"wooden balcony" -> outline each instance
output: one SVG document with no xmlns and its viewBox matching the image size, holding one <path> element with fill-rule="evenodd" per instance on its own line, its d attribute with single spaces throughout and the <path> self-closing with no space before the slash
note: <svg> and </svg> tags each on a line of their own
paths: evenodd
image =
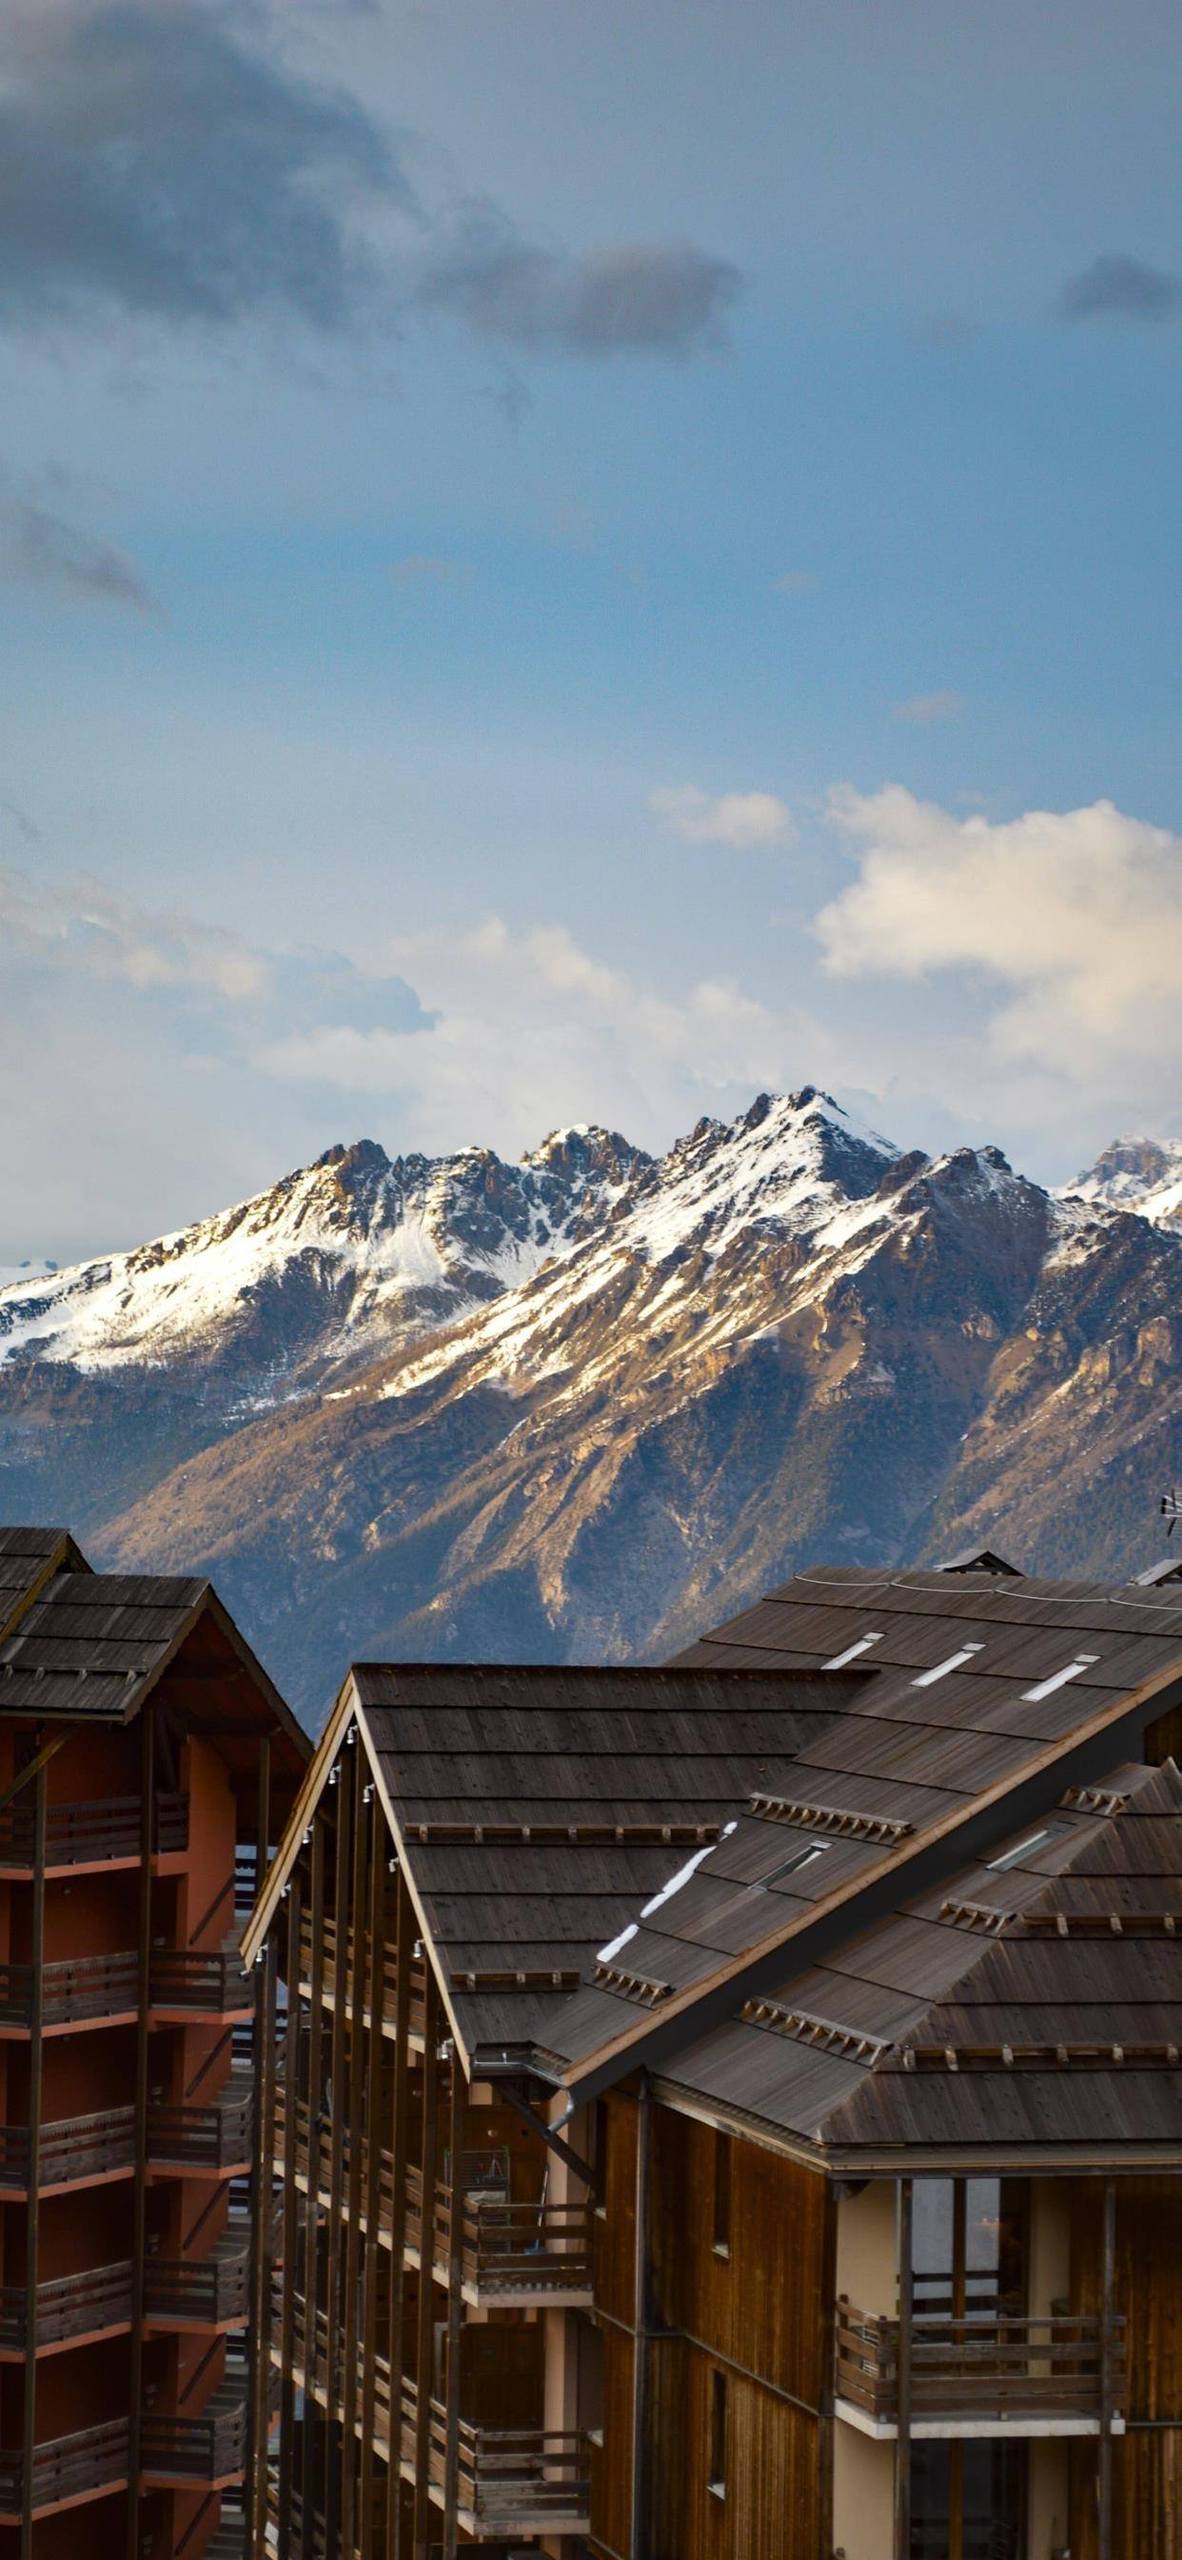
<svg viewBox="0 0 1182 2560">
<path fill-rule="evenodd" d="M 247 2171 L 251 2164 L 253 2101 L 253 2074 L 235 2065 L 218 2097 L 205 2104 L 175 2104 L 157 2101 L 150 2106 L 148 2116 L 148 2162 L 152 2169 L 218 2176 Z"/>
<path fill-rule="evenodd" d="M 912 2435 L 956 2433 L 957 2422 L 978 2429 L 985 2422 L 1027 2433 L 1098 2433 L 1103 2408 L 1119 2409 L 1124 2383 L 1124 2318 L 1112 2314 L 1106 2326 L 1099 2313 L 1026 2318 L 984 2313 L 955 2318 L 915 2313 L 910 2328 L 909 2424 Z M 836 2391 L 839 2415 L 851 2416 L 873 2433 L 895 2434 L 900 2420 L 899 2320 L 864 2315 L 842 2297 L 838 2305 L 836 2341 Z"/>
<path fill-rule="evenodd" d="M 461 2418 L 458 2433 L 458 2515 L 462 2529 L 477 2539 L 498 2539 L 511 2535 L 585 2533 L 588 2523 L 590 2484 L 588 2439 L 575 2431 L 487 2429 Z M 324 2311 L 315 2314 L 315 2347 L 309 2352 L 307 2304 L 296 2295 L 292 2362 L 306 2392 L 327 2407 L 327 2323 Z M 399 2397 L 398 2456 L 402 2476 L 412 2482 L 418 2474 L 418 2397 L 415 2383 L 403 2377 Z M 444 2403 L 431 2399 L 428 2426 L 428 2489 L 433 2504 L 444 2506 L 448 2415 Z M 374 2357 L 373 2442 L 377 2454 L 388 2461 L 392 2453 L 392 2396 L 389 2360 L 379 2354 Z M 362 2385 L 358 2377 L 355 2425 L 361 2427 Z M 344 2415 L 338 2381 L 333 2416 Z M 343 2336 L 336 2359 L 338 2375 L 343 2361 Z"/>
<path fill-rule="evenodd" d="M 144 2413 L 141 2434 L 141 2469 L 144 2482 L 151 2485 L 174 2483 L 215 2485 L 242 2477 L 245 2465 L 247 2430 L 247 2399 L 245 2381 L 235 2378 L 221 2383 L 200 2415 Z"/>
<path fill-rule="evenodd" d="M 580 2305 L 592 2300 L 593 2213 L 590 2205 L 464 2198 L 460 2285 L 465 2299 L 476 2308 L 490 2303 Z M 452 2196 L 447 2188 L 437 2191 L 431 2245 L 433 2266 L 441 2284 L 449 2281 Z M 407 2170 L 407 2210 L 404 2252 L 410 2264 L 422 2263 L 422 2176 L 412 2164 Z M 382 2242 L 391 2246 L 393 2218 L 393 2165 L 391 2153 L 383 2148 L 378 2161 L 378 2193 Z M 309 2112 L 306 2102 L 298 2102 L 294 2111 L 296 2175 L 306 2188 L 309 2171 Z M 320 2148 L 318 2200 L 331 2207 L 326 2140 Z M 276 2116 L 276 2163 L 282 2165 L 286 2117 L 281 2097 Z M 347 2217 L 351 2136 L 345 2133 L 342 2211 Z M 360 2193 L 368 2191 L 368 2145 L 360 2138 Z"/>
<path fill-rule="evenodd" d="M 107 2024 L 116 2019 L 133 2020 L 139 2012 L 139 1967 L 135 1950 L 51 1961 L 42 1967 L 42 2021 L 45 2032 L 52 2033 L 89 2024 Z M 36 1986 L 35 1968 L 30 1964 L 0 1964 L 0 2035 L 27 2035 L 32 2029 Z"/>
<path fill-rule="evenodd" d="M 125 2106 L 44 2124 L 40 2134 L 38 2192 L 94 2183 L 132 2172 L 135 2164 L 135 2107 Z M 0 2125 L 0 2193 L 28 2193 L 31 2173 L 30 2133 L 26 2127 Z"/>
<path fill-rule="evenodd" d="M 383 2028 L 394 2034 L 397 2017 L 397 1951 L 387 1946 L 380 1950 L 380 2003 Z M 421 2045 L 425 2023 L 426 1959 L 420 1956 L 411 1960 L 408 2029 L 412 2042 Z M 334 2005 L 337 1948 L 335 1920 L 325 1917 L 322 1926 L 323 2004 L 331 2010 Z M 305 1912 L 301 1925 L 299 1965 L 301 1994 L 311 1997 L 312 1960 L 311 1914 Z M 371 2017 L 374 1992 L 371 1966 L 366 1962 L 360 1990 L 360 2012 L 367 2023 Z M 352 1985 L 355 1959 L 354 1931 L 348 1928 L 345 1953 L 349 1980 Z M 353 2015 L 357 1993 L 350 1988 L 346 2002 L 347 2014 Z"/>
<path fill-rule="evenodd" d="M 133 2264 L 129 2259 L 42 2283 L 37 2288 L 33 2321 L 30 2325 L 28 2298 L 23 2286 L 0 2287 L 0 2359 L 8 2361 L 24 2356 L 30 2343 L 30 2326 L 35 2353 L 42 2354 L 85 2336 L 100 2337 L 131 2327 L 133 2311 Z"/>
<path fill-rule="evenodd" d="M 458 2517 L 461 2528 L 478 2539 L 585 2532 L 588 2528 L 590 2485 L 588 2440 L 577 2431 L 485 2429 L 460 2419 L 458 2430 Z M 428 2432 L 428 2488 L 433 2505 L 444 2505 L 448 2414 L 443 2404 L 431 2399 Z M 401 2397 L 401 2469 L 404 2477 L 416 2477 L 418 2396 L 414 2385 L 404 2379 Z"/>
<path fill-rule="evenodd" d="M 129 2470 L 129 2422 L 124 2418 L 38 2444 L 34 2453 L 32 2479 L 32 2507 L 34 2515 L 58 2508 L 77 2505 L 127 2485 Z M 0 2452 L 0 2524 L 19 2524 L 23 2506 L 23 2468 L 20 2453 Z"/>
<path fill-rule="evenodd" d="M 46 1872 L 113 1865 L 138 1865 L 141 1853 L 141 1799 L 131 1796 L 48 1806 L 46 1836 Z M 0 1876 L 32 1877 L 35 1852 L 35 1815 L 32 1802 L 20 1797 L 0 1814 Z M 155 1855 L 183 1854 L 188 1844 L 188 1804 L 184 1796 L 175 1794 L 157 1797 L 154 1815 Z"/>
<path fill-rule="evenodd" d="M 200 2016 L 217 2018 L 251 2016 L 254 2004 L 249 1974 L 243 1968 L 236 1944 L 231 1940 L 211 1951 L 159 1949 L 152 1952 L 150 1967 L 150 2002 L 153 2013 L 162 2020 L 174 2017 L 181 2021 Z"/>
<path fill-rule="evenodd" d="M 248 2217 L 235 2217 L 226 2231 L 218 2237 L 205 2257 L 192 2259 L 149 2258 L 145 2268 L 145 2317 L 150 2326 L 166 2330 L 197 2328 L 207 2330 L 240 2326 L 248 2320 L 250 2304 L 250 2230 Z"/>
</svg>

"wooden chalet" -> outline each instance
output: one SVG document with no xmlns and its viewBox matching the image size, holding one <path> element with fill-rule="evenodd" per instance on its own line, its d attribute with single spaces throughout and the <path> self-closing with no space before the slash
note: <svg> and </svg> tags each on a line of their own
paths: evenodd
<svg viewBox="0 0 1182 2560">
<path fill-rule="evenodd" d="M 249 2202 L 257 2124 L 250 2101 L 255 1988 L 243 1968 L 236 1935 L 260 1885 L 267 1841 L 285 1821 L 308 1760 L 308 1742 L 206 1582 L 95 1574 L 63 1530 L 0 1529 L 0 2560 L 56 2560 L 84 2545 L 99 2560 L 241 2560 L 245 2547 L 242 2489 L 252 2424 L 266 2431 L 267 2368 L 258 2369 L 264 2407 L 254 2406 L 247 2343 L 261 2270 Z"/>
<path fill-rule="evenodd" d="M 447 2560 L 477 2544 L 497 2560 L 1015 2560 L 1182 2560 L 1182 1577 L 1114 1590 L 1033 1580 L 985 1554 L 936 1572 L 803 1574 L 660 1671 L 363 1666 L 346 1681 L 243 1942 L 262 1977 L 261 2113 L 277 2186 L 259 2197 L 261 2346 L 276 2376 L 278 2435 L 255 2434 L 249 2548 L 294 2560 Z"/>
</svg>

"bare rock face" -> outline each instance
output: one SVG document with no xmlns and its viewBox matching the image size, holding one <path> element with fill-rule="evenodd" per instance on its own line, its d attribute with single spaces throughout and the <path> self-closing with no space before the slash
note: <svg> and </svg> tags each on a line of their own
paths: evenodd
<svg viewBox="0 0 1182 2560">
<path fill-rule="evenodd" d="M 1182 1139 L 1162 1141 L 1144 1137 L 1125 1137 L 1112 1142 L 1089 1169 L 1077 1176 L 1062 1196 L 1079 1198 L 1094 1205 L 1133 1211 L 1155 1223 L 1182 1225 Z"/>
<path fill-rule="evenodd" d="M 11 1516 L 69 1516 L 99 1560 L 209 1570 L 311 1722 L 318 1721 L 349 1657 L 575 1659 L 660 1657 L 815 1556 L 895 1563 L 989 1542 L 1029 1568 L 1119 1578 L 1154 1559 L 1156 1494 L 1179 1470 L 1182 1233 L 1080 1184 L 1056 1200 L 987 1147 L 936 1159 L 900 1152 L 811 1087 L 758 1101 L 732 1124 L 705 1119 L 659 1163 L 604 1129 L 563 1130 L 514 1166 L 485 1151 L 392 1160 L 373 1141 L 336 1149 L 255 1201 L 139 1251 L 53 1275 L 36 1268 L 0 1287 L 0 1477 Z M 1119 1145 L 1094 1170 L 1098 1184 L 1133 1176 Z"/>
</svg>

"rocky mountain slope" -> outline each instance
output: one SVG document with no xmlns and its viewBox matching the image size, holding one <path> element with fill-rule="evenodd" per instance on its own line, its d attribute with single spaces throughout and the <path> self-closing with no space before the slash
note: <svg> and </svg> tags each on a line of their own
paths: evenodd
<svg viewBox="0 0 1182 2560">
<path fill-rule="evenodd" d="M 1061 1196 L 1078 1198 L 1094 1206 L 1130 1209 L 1158 1224 L 1182 1223 L 1182 1138 L 1162 1142 L 1148 1137 L 1125 1137 L 1112 1142 L 1089 1169 L 1078 1176 Z"/>
<path fill-rule="evenodd" d="M 1156 1495 L 1179 1469 L 1182 1233 L 1092 1195 L 1053 1198 L 990 1150 L 904 1156 L 809 1089 L 759 1101 L 733 1125 L 705 1121 L 658 1163 L 600 1129 L 564 1131 L 514 1167 L 486 1153 L 392 1162 L 372 1143 L 332 1153 L 243 1208 L 133 1254 L 0 1288 L 0 1507 L 12 1516 L 69 1516 L 98 1560 L 207 1568 L 303 1711 L 316 1722 L 349 1656 L 660 1657 L 810 1557 L 922 1559 L 986 1538 L 1034 1568 L 1120 1577 L 1154 1559 Z"/>
</svg>

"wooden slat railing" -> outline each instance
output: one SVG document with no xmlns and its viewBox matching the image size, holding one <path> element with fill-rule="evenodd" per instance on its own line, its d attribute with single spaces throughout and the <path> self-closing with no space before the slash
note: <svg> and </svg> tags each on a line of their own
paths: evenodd
<svg viewBox="0 0 1182 2560">
<path fill-rule="evenodd" d="M 250 2163 L 253 2104 L 253 2076 L 235 2066 L 214 2101 L 201 2105 L 153 2101 L 148 2110 L 148 2157 L 152 2167 L 179 2167 L 221 2172 L 232 2168 L 247 2169 Z"/>
<path fill-rule="evenodd" d="M 917 2313 L 911 2323 L 911 2418 L 1070 2416 L 1100 2420 L 1105 2336 L 1102 2315 L 1086 2313 L 1038 2317 L 977 2313 L 955 2319 Z M 844 2297 L 839 2298 L 836 2337 L 836 2394 L 876 2419 L 891 2423 L 898 2417 L 898 2320 L 864 2315 Z M 1124 2318 L 1110 2316 L 1107 2341 L 1110 2387 L 1118 2405 L 1124 2376 Z"/>
<path fill-rule="evenodd" d="M 145 2412 L 141 2422 L 141 2468 L 145 2478 L 154 2481 L 212 2482 L 240 2476 L 245 2464 L 247 2425 L 247 2399 L 244 2381 L 230 2380 L 217 2387 L 204 2411 L 195 2416 Z"/>
<path fill-rule="evenodd" d="M 397 2012 L 397 1950 L 387 1945 L 381 1949 L 381 2014 L 384 2022 L 394 2025 Z M 411 1961 L 409 2029 L 412 2034 L 422 2034 L 425 2022 L 426 1960 L 418 1956 Z M 322 1926 L 324 1998 L 326 2005 L 332 2006 L 337 1949 L 335 1920 L 326 1916 Z M 300 1987 L 306 1997 L 310 1992 L 312 1960 L 311 1914 L 302 1920 L 300 1940 Z M 360 1988 L 362 2013 L 367 2019 L 371 2015 L 373 1994 L 372 1965 L 366 1956 Z M 346 1963 L 352 1979 L 355 1957 L 354 1931 L 349 1928 L 346 1941 Z"/>
<path fill-rule="evenodd" d="M 461 2419 L 458 2429 L 458 2505 L 480 2522 L 511 2529 L 542 2528 L 555 2518 L 586 2520 L 590 2490 L 588 2441 L 579 2431 L 487 2429 Z M 447 2412 L 442 2402 L 430 2400 L 428 2452 L 430 2486 L 442 2500 L 446 2481 Z M 401 2396 L 401 2460 L 405 2464 L 416 2462 L 418 2397 L 415 2385 L 404 2378 Z"/>
<path fill-rule="evenodd" d="M 43 2023 L 47 2027 L 136 2013 L 139 1998 L 137 1954 L 132 1950 L 51 1961 L 42 1967 Z M 31 1964 L 0 1964 L 0 2027 L 31 2027 L 34 2009 L 35 1971 Z"/>
<path fill-rule="evenodd" d="M 40 2187 L 47 2188 L 98 2178 L 135 2166 L 135 2110 L 131 2105 L 44 2124 L 40 2140 Z M 26 2127 L 4 2125 L 0 2127 L 0 2191 L 27 2191 L 30 2160 L 30 2136 Z"/>
<path fill-rule="evenodd" d="M 210 2327 L 248 2319 L 250 2283 L 250 2235 L 236 2224 L 216 2241 L 206 2257 L 194 2259 L 149 2258 L 145 2268 L 145 2314 L 150 2319 L 181 2322 Z"/>
<path fill-rule="evenodd" d="M 250 1979 L 232 1942 L 215 1951 L 156 1949 L 150 1959 L 150 1998 L 153 2008 L 216 2016 L 249 2014 L 253 2006 Z"/>
<path fill-rule="evenodd" d="M 32 2505 L 34 2513 L 127 2481 L 129 2461 L 129 2423 L 124 2418 L 38 2444 L 34 2451 L 32 2471 Z M 0 2517 L 20 2517 L 23 2505 L 22 2459 L 19 2453 L 0 2453 Z"/>
<path fill-rule="evenodd" d="M 141 1800 L 137 1797 L 120 1797 L 49 1806 L 47 1814 L 46 1852 L 48 1869 L 121 1860 L 138 1862 L 141 1849 Z M 17 1800 L 0 1814 L 0 1874 L 32 1866 L 35 1847 L 35 1813 L 32 1804 Z M 188 1842 L 188 1806 L 185 1796 L 174 1794 L 157 1797 L 154 1810 L 154 1844 L 158 1852 L 184 1851 Z"/>
<path fill-rule="evenodd" d="M 132 2261 L 126 2260 L 39 2284 L 36 2293 L 33 2332 L 37 2349 L 93 2332 L 131 2324 L 134 2298 Z M 0 2348 L 23 2353 L 29 2344 L 29 2304 L 24 2286 L 0 2287 Z"/>
<path fill-rule="evenodd" d="M 589 2205 L 466 2199 L 463 2210 L 462 2281 L 483 2295 L 519 2300 L 562 2292 L 591 2294 L 594 2218 Z M 422 2176 L 415 2164 L 407 2164 L 406 2249 L 422 2256 Z M 440 2186 L 436 2197 L 432 2254 L 435 2268 L 445 2270 L 450 2259 L 451 2190 Z M 308 2103 L 298 2100 L 294 2112 L 294 2168 L 305 2180 L 309 2170 L 310 2132 Z M 385 2148 L 379 2153 L 379 2201 L 383 2234 L 387 2239 L 393 2216 L 393 2160 Z M 285 2096 L 279 2094 L 275 2119 L 276 2161 L 282 2161 L 287 2124 Z M 326 2135 L 320 2165 L 320 2200 L 331 2205 Z M 361 2189 L 367 2192 L 368 2146 L 363 2136 L 359 2141 Z M 351 2138 L 346 2130 L 344 2159 L 349 2162 Z"/>
</svg>

